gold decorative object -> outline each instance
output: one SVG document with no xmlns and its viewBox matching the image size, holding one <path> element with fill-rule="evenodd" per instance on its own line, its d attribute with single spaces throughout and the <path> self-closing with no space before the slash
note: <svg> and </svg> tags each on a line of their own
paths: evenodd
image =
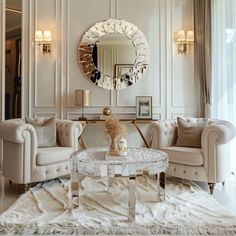
<svg viewBox="0 0 236 236">
<path fill-rule="evenodd" d="M 104 131 L 106 135 L 110 138 L 111 142 L 109 150 L 109 154 L 114 156 L 119 155 L 117 148 L 116 139 L 118 136 L 120 137 L 125 135 L 126 131 L 126 127 L 122 124 L 119 121 L 119 119 L 113 116 L 110 116 L 105 122 L 105 127 Z"/>
<path fill-rule="evenodd" d="M 103 109 L 103 115 L 108 116 L 112 115 L 111 114 L 111 109 L 107 107 Z"/>
</svg>

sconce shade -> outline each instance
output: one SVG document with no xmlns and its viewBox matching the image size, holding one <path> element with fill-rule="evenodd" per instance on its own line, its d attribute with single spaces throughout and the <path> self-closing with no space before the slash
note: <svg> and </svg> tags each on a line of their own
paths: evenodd
<svg viewBox="0 0 236 236">
<path fill-rule="evenodd" d="M 175 35 L 174 42 L 176 43 L 177 49 L 177 53 L 180 54 L 186 54 L 186 52 L 191 50 L 191 47 L 194 43 L 194 31 L 192 30 L 187 31 L 186 35 L 184 30 L 179 30 L 173 35 Z"/>
<path fill-rule="evenodd" d="M 180 30 L 179 32 L 178 30 L 177 37 L 177 41 L 181 42 L 184 41 L 185 41 L 185 34 L 184 30 Z"/>
<path fill-rule="evenodd" d="M 41 42 L 43 39 L 42 35 L 42 31 L 40 30 L 36 30 L 35 33 L 35 41 L 37 42 Z"/>
<path fill-rule="evenodd" d="M 45 29 L 44 34 L 43 40 L 46 42 L 51 42 L 52 41 L 51 32 L 52 31 L 46 30 Z"/>
<path fill-rule="evenodd" d="M 188 31 L 187 32 L 187 38 L 186 36 L 187 39 L 186 40 L 190 42 L 193 42 L 194 40 L 194 31 L 190 30 Z"/>
<path fill-rule="evenodd" d="M 79 106 L 83 107 L 84 106 L 89 106 L 90 104 L 90 90 L 75 90 L 75 106 Z"/>
<path fill-rule="evenodd" d="M 35 33 L 35 40 L 37 47 L 37 48 L 39 52 L 42 51 L 44 55 L 45 54 L 51 54 L 51 44 L 52 38 L 51 31 L 47 30 L 46 29 L 43 33 L 43 35 L 41 30 L 36 30 Z"/>
</svg>

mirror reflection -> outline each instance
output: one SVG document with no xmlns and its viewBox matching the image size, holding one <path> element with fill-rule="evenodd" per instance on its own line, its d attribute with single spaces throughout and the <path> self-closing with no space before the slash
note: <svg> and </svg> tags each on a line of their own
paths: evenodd
<svg viewBox="0 0 236 236">
<path fill-rule="evenodd" d="M 6 25 L 5 58 L 5 119 L 17 118 L 21 117 L 21 57 L 21 38 L 22 6 L 22 0 L 6 0 Z"/>
<path fill-rule="evenodd" d="M 135 49 L 131 41 L 125 36 L 121 34 L 109 34 L 101 37 L 101 39 L 94 45 L 93 50 L 93 61 L 98 70 L 103 72 L 104 75 L 107 75 L 111 77 L 116 76 L 118 76 L 118 72 L 116 69 L 116 65 L 119 64 L 129 65 L 133 65 L 135 61 Z M 123 71 L 121 71 L 123 74 L 129 71 L 130 68 L 126 67 Z"/>
<path fill-rule="evenodd" d="M 78 60 L 85 77 L 89 79 L 94 84 L 105 89 L 122 89 L 131 86 L 139 80 L 146 70 L 149 62 L 149 49 L 148 44 L 142 32 L 134 25 L 123 20 L 110 19 L 105 21 L 97 23 L 85 33 L 78 47 Z"/>
</svg>

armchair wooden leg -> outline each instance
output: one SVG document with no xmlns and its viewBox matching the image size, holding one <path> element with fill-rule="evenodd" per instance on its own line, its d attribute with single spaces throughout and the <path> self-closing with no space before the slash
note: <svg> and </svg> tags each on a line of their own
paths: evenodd
<svg viewBox="0 0 236 236">
<path fill-rule="evenodd" d="M 28 191 L 30 187 L 30 185 L 29 184 L 25 184 L 23 185 L 24 189 L 24 192 Z"/>
<path fill-rule="evenodd" d="M 210 194 L 214 194 L 213 193 L 215 189 L 216 184 L 214 183 L 208 183 L 210 192 Z"/>
<path fill-rule="evenodd" d="M 9 185 L 12 185 L 13 183 L 10 179 L 9 181 Z"/>
</svg>

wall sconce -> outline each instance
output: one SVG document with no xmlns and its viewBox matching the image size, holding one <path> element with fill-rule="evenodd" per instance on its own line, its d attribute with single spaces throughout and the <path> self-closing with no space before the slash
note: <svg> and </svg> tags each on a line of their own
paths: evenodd
<svg viewBox="0 0 236 236">
<path fill-rule="evenodd" d="M 51 31 L 47 30 L 43 31 L 43 34 L 41 30 L 36 30 L 35 33 L 35 41 L 37 45 L 38 49 L 38 50 L 42 50 L 43 54 L 51 54 L 51 44 L 52 40 Z"/>
<path fill-rule="evenodd" d="M 80 119 L 78 120 L 87 120 L 86 116 L 85 118 L 83 112 L 85 106 L 89 106 L 90 104 L 90 90 L 75 90 L 75 104 L 74 102 L 75 106 L 83 107 L 82 108 L 82 116 L 78 118 Z"/>
<path fill-rule="evenodd" d="M 188 47 L 190 48 L 191 44 L 192 46 L 194 42 L 194 31 L 190 30 L 185 34 L 185 31 L 183 30 L 181 30 L 176 33 L 175 41 L 177 45 L 177 50 L 178 54 L 186 54 Z"/>
</svg>

